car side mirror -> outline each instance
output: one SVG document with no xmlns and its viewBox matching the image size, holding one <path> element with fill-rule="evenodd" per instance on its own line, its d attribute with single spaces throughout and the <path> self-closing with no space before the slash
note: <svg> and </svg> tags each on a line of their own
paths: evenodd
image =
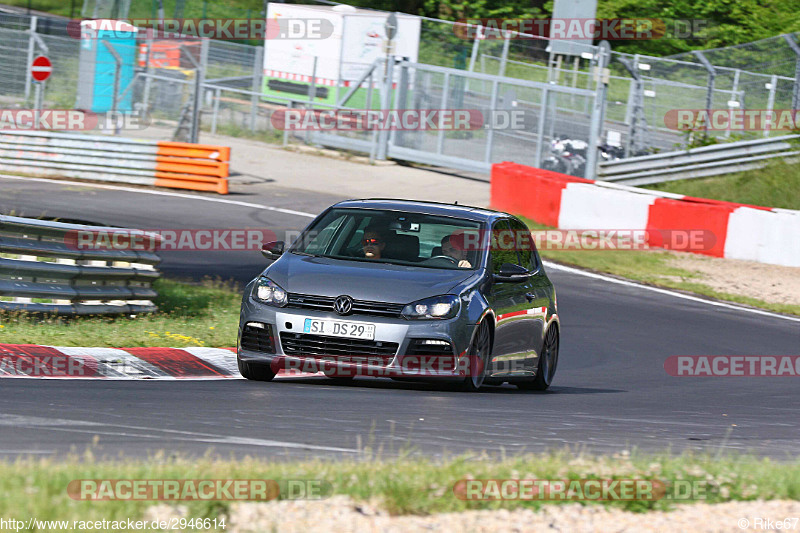
<svg viewBox="0 0 800 533">
<path fill-rule="evenodd" d="M 278 259 L 282 255 L 284 251 L 284 247 L 285 243 L 282 241 L 271 241 L 263 244 L 261 250 L 262 255 L 266 258 L 272 260 Z"/>
<path fill-rule="evenodd" d="M 495 281 L 504 282 L 519 282 L 526 281 L 529 277 L 531 273 L 525 268 L 519 265 L 510 263 L 503 263 L 499 270 L 493 277 Z"/>
</svg>

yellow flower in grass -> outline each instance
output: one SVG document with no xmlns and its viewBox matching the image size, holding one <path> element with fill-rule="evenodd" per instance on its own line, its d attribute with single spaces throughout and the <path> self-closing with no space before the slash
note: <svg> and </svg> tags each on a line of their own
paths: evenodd
<svg viewBox="0 0 800 533">
<path fill-rule="evenodd" d="M 182 341 L 189 344 L 194 344 L 199 346 L 203 346 L 205 344 L 201 340 L 191 336 L 171 333 L 165 332 L 166 336 L 172 339 Z"/>
</svg>

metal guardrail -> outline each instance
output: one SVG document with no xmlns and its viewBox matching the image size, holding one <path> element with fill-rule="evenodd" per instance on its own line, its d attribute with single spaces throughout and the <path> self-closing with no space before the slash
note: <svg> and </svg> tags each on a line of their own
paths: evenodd
<svg viewBox="0 0 800 533">
<path fill-rule="evenodd" d="M 230 147 L 161 141 L 137 140 L 107 136 L 41 131 L 16 131 L 12 133 L 0 133 L 0 170 L 43 175 L 48 175 L 208 191 L 227 194 L 229 169 Z"/>
<path fill-rule="evenodd" d="M 780 137 L 720 144 L 679 151 L 656 154 L 600 163 L 598 167 L 598 179 L 635 186 L 652 184 L 671 181 L 706 177 L 745 171 L 763 167 L 771 159 L 780 157 L 792 159 L 800 154 L 800 145 L 790 142 L 800 138 L 800 135 L 787 135 Z"/>
<path fill-rule="evenodd" d="M 152 312 L 157 309 L 151 300 L 158 295 L 151 285 L 161 274 L 154 268 L 161 260 L 155 253 L 135 250 L 120 250 L 97 247 L 79 246 L 76 237 L 79 231 L 90 232 L 109 232 L 120 228 L 91 226 L 0 215 L 0 310 L 20 311 L 69 315 L 108 314 L 135 314 Z"/>
</svg>

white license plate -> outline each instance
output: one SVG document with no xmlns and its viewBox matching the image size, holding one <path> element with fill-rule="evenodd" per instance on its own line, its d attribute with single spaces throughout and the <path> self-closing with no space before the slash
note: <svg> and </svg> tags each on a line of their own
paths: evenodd
<svg viewBox="0 0 800 533">
<path fill-rule="evenodd" d="M 325 320 L 306 318 L 304 324 L 304 333 L 369 340 L 373 340 L 375 335 L 375 325 L 360 323 L 335 320 Z"/>
</svg>

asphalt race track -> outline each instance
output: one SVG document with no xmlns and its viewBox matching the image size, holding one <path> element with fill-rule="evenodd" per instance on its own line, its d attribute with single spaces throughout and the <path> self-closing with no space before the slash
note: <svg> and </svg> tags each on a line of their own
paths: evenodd
<svg viewBox="0 0 800 533">
<path fill-rule="evenodd" d="M 734 309 L 552 268 L 548 271 L 557 287 L 563 332 L 558 371 L 554 387 L 546 393 L 522 392 L 511 386 L 488 388 L 477 394 L 465 394 L 437 386 L 361 378 L 348 386 L 323 378 L 291 378 L 264 384 L 239 380 L 166 382 L 0 379 L 0 455 L 57 454 L 86 449 L 97 435 L 101 455 L 143 456 L 157 450 L 200 455 L 210 448 L 223 455 L 300 456 L 348 456 L 369 445 L 387 455 L 408 447 L 427 455 L 458 454 L 469 450 L 513 453 L 571 446 L 602 453 L 637 448 L 650 451 L 692 449 L 749 451 L 781 458 L 800 453 L 798 378 L 695 378 L 667 376 L 663 365 L 670 355 L 797 355 L 800 351 L 800 321 Z M 193 199 L 190 194 L 156 195 L 81 186 L 0 178 L 0 213 L 35 217 L 43 215 L 140 228 L 239 228 L 300 229 L 311 219 L 301 213 L 316 213 L 340 198 L 296 190 L 271 188 L 269 195 L 230 195 L 224 200 L 267 206 L 276 209 Z M 258 252 L 167 252 L 161 267 L 165 275 L 198 278 L 207 274 L 247 281 L 260 271 L 265 262 Z"/>
</svg>

